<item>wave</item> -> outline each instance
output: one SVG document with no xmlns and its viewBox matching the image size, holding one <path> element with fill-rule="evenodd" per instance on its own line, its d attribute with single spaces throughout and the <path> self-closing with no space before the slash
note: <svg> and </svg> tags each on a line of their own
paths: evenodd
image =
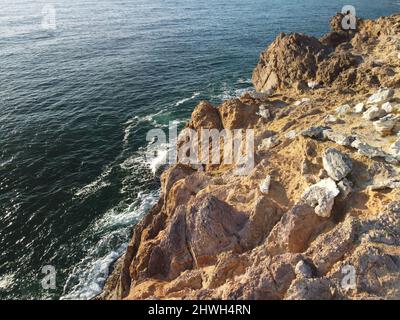
<svg viewBox="0 0 400 320">
<path fill-rule="evenodd" d="M 65 300 L 82 300 L 91 299 L 101 293 L 106 280 L 109 275 L 111 265 L 120 257 L 123 255 L 126 250 L 129 239 L 131 227 L 139 221 L 156 202 L 159 196 L 159 191 L 154 191 L 146 194 L 139 194 L 136 200 L 124 210 L 113 209 L 106 213 L 98 222 L 94 224 L 92 232 L 102 235 L 101 238 L 81 262 L 76 265 L 70 274 L 64 286 L 63 294 L 60 299 Z"/>
<path fill-rule="evenodd" d="M 195 92 L 191 97 L 182 99 L 177 102 L 176 102 L 175 106 L 177 107 L 185 103 L 194 99 L 200 95 L 200 92 Z"/>
<path fill-rule="evenodd" d="M 247 93 L 251 93 L 255 92 L 255 91 L 254 87 L 238 88 L 228 88 L 226 84 L 224 84 L 222 88 L 222 93 L 218 95 L 214 95 L 213 98 L 222 101 L 241 97 L 243 94 Z"/>
<path fill-rule="evenodd" d="M 240 78 L 237 80 L 237 84 L 252 84 L 252 79 L 250 78 Z"/>
<path fill-rule="evenodd" d="M 6 274 L 0 277 L 0 290 L 6 290 L 13 284 L 15 276 L 12 274 Z"/>
<path fill-rule="evenodd" d="M 96 192 L 101 189 L 110 185 L 110 182 L 104 180 L 111 173 L 112 167 L 111 165 L 106 167 L 106 169 L 102 172 L 98 178 L 90 183 L 79 189 L 74 193 L 74 197 L 84 197 L 92 194 Z"/>
</svg>

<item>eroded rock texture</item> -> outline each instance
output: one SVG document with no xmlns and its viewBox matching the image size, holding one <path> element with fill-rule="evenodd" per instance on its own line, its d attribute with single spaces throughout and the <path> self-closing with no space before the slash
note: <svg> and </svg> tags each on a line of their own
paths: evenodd
<svg viewBox="0 0 400 320">
<path fill-rule="evenodd" d="M 159 202 L 134 229 L 132 239 L 124 256 L 117 262 L 101 297 L 105 299 L 400 299 L 400 158 L 399 154 L 400 66 L 400 15 L 372 20 L 360 20 L 356 31 L 347 32 L 340 29 L 340 14 L 332 19 L 332 32 L 320 39 L 298 34 L 280 35 L 261 56 L 253 75 L 253 81 L 258 93 L 248 93 L 215 107 L 204 101 L 196 107 L 188 124 L 189 128 L 242 129 L 251 128 L 255 130 L 255 167 L 248 176 L 234 176 L 235 165 L 215 165 L 198 168 L 177 164 L 167 169 L 161 176 L 162 189 Z"/>
</svg>

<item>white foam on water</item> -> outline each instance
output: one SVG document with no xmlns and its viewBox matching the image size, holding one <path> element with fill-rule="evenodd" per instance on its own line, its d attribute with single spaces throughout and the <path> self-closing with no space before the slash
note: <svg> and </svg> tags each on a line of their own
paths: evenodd
<svg viewBox="0 0 400 320">
<path fill-rule="evenodd" d="M 250 78 L 246 78 L 248 79 L 244 78 L 239 78 L 237 81 L 238 84 L 252 84 L 252 79 Z"/>
<path fill-rule="evenodd" d="M 10 158 L 3 161 L 0 161 L 0 168 L 6 166 L 11 163 L 12 163 L 13 159 L 14 161 L 14 156 L 10 157 Z"/>
<path fill-rule="evenodd" d="M 164 144 L 160 149 L 156 150 L 152 150 L 151 152 L 155 151 L 157 152 L 156 156 L 155 156 L 151 158 L 148 157 L 148 164 L 153 174 L 155 175 L 158 169 L 160 168 L 168 162 L 169 146 L 168 144 Z"/>
<path fill-rule="evenodd" d="M 119 211 L 115 208 L 112 209 L 105 213 L 105 214 L 99 221 L 95 223 L 94 229 L 97 231 L 102 230 L 118 227 L 130 226 L 140 219 L 143 214 L 145 213 L 154 205 L 158 198 L 159 193 L 155 192 L 147 194 L 141 192 L 137 195 L 137 199 L 132 203 L 123 211 Z"/>
<path fill-rule="evenodd" d="M 2 276 L 0 276 L 0 290 L 7 290 L 12 284 L 14 280 L 15 276 L 12 274 L 6 274 Z"/>
<path fill-rule="evenodd" d="M 75 197 L 82 197 L 88 196 L 96 192 L 101 189 L 110 185 L 110 182 L 106 181 L 105 180 L 105 179 L 110 173 L 112 169 L 112 165 L 106 167 L 104 171 L 100 174 L 100 176 L 90 183 L 81 188 L 77 190 L 74 194 Z"/>
<path fill-rule="evenodd" d="M 255 91 L 254 87 L 238 88 L 232 88 L 228 87 L 227 83 L 223 83 L 222 88 L 222 93 L 218 95 L 212 96 L 212 97 L 217 99 L 221 101 L 237 98 L 241 97 L 243 94 L 247 93 L 251 93 L 255 92 Z"/>
<path fill-rule="evenodd" d="M 200 95 L 200 92 L 194 92 L 191 97 L 182 99 L 178 101 L 175 105 L 177 107 L 185 103 L 194 99 Z"/>
<path fill-rule="evenodd" d="M 147 194 L 139 194 L 136 201 L 122 211 L 111 210 L 104 215 L 93 227 L 92 232 L 98 233 L 103 235 L 96 245 L 90 250 L 84 259 L 75 266 L 68 278 L 64 287 L 64 293 L 60 299 L 65 300 L 84 300 L 91 299 L 101 293 L 107 278 L 109 275 L 111 265 L 120 257 L 125 253 L 129 239 L 130 232 L 130 228 L 141 219 L 156 202 L 159 196 L 158 190 Z M 115 245 L 116 241 L 120 244 Z"/>
</svg>

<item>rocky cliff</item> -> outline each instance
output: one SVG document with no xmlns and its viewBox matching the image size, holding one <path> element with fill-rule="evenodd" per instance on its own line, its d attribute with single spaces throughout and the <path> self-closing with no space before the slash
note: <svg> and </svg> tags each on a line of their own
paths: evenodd
<svg viewBox="0 0 400 320">
<path fill-rule="evenodd" d="M 196 107 L 188 126 L 198 130 L 202 128 L 251 128 L 255 130 L 256 153 L 254 170 L 247 176 L 232 175 L 233 166 L 211 165 L 201 170 L 182 164 L 173 165 L 162 174 L 162 194 L 158 203 L 135 228 L 126 253 L 116 264 L 101 298 L 110 299 L 400 299 L 400 14 L 375 20 L 359 20 L 356 31 L 345 31 L 340 28 L 341 14 L 331 20 L 332 32 L 320 39 L 300 34 L 281 34 L 262 54 L 253 74 L 253 82 L 257 92 L 244 94 L 241 98 L 227 101 L 216 107 L 204 101 Z"/>
</svg>

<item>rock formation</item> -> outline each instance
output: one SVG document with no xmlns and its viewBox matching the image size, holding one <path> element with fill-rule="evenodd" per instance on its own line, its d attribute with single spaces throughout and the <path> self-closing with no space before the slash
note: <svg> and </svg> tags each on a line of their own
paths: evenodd
<svg viewBox="0 0 400 320">
<path fill-rule="evenodd" d="M 245 93 L 241 98 L 225 101 L 218 107 L 202 101 L 195 109 L 187 126 L 192 128 L 241 129 L 252 128 L 255 132 L 255 168 L 246 176 L 233 176 L 234 165 L 211 165 L 200 170 L 183 164 L 172 165 L 161 176 L 162 187 L 160 200 L 136 227 L 125 255 L 118 260 L 100 298 L 105 299 L 400 299 L 400 115 L 400 14 L 373 20 L 359 20 L 356 31 L 344 31 L 340 29 L 341 14 L 332 19 L 332 32 L 320 39 L 299 34 L 281 34 L 262 54 L 253 74 L 253 82 L 258 94 Z"/>
</svg>

